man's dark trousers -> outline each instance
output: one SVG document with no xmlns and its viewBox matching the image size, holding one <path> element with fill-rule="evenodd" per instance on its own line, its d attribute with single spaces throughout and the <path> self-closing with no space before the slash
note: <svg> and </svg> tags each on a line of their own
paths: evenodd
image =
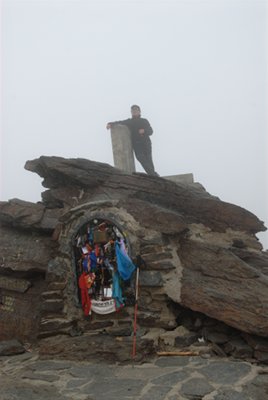
<svg viewBox="0 0 268 400">
<path fill-rule="evenodd" d="M 144 169 L 148 175 L 158 176 L 154 169 L 154 166 L 152 158 L 152 147 L 150 138 L 146 135 L 146 136 L 142 137 L 142 140 L 136 141 L 132 141 L 133 147 L 134 152 L 137 159 L 141 164 Z"/>
</svg>

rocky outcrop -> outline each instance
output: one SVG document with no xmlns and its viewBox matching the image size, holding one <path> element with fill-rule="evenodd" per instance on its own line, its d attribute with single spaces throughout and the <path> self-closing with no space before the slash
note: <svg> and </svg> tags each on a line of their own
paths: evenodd
<svg viewBox="0 0 268 400">
<path fill-rule="evenodd" d="M 181 247 L 180 254 L 183 270 L 181 300 L 181 304 L 187 307 L 224 321 L 230 325 L 246 332 L 254 332 L 261 335 L 267 335 L 268 331 L 267 316 L 264 311 L 264 305 L 263 300 L 266 296 L 267 291 L 268 277 L 255 267 L 242 260 L 232 252 L 232 248 L 228 249 L 206 243 L 202 243 L 186 241 Z"/>
<path fill-rule="evenodd" d="M 52 189 L 50 195 L 55 200 L 64 205 L 65 192 L 61 193 L 63 188 L 77 188 L 77 195 L 72 196 L 74 202 L 81 204 L 86 198 L 91 200 L 98 199 L 113 199 L 128 200 L 132 199 L 144 201 L 143 207 L 151 204 L 172 211 L 182 218 L 187 223 L 202 223 L 217 232 L 223 232 L 228 228 L 254 233 L 266 230 L 263 224 L 256 216 L 240 207 L 224 202 L 193 185 L 179 184 L 164 179 L 136 173 L 131 175 L 125 173 L 108 165 L 83 159 L 65 159 L 58 157 L 40 157 L 39 159 L 26 162 L 25 169 L 37 173 L 44 178 L 43 186 Z M 60 191 L 61 197 L 57 198 Z M 143 208 L 143 214 L 147 210 Z"/>
<path fill-rule="evenodd" d="M 128 326 L 133 318 L 133 307 L 127 307 L 119 314 L 108 318 L 94 316 L 90 323 L 84 319 L 82 312 L 77 306 L 77 294 L 72 263 L 72 241 L 80 226 L 96 216 L 114 220 L 127 232 L 133 256 L 141 254 L 145 262 L 140 275 L 140 296 L 138 324 L 146 330 L 152 327 L 168 330 L 177 328 L 178 313 L 170 304 L 178 304 L 193 311 L 202 313 L 248 334 L 268 337 L 268 256 L 255 236 L 257 232 L 266 230 L 262 221 L 248 211 L 238 206 L 224 202 L 206 192 L 200 184 L 175 183 L 163 178 L 134 173 L 130 175 L 108 165 L 83 159 L 65 159 L 58 157 L 42 157 L 26 163 L 26 169 L 37 173 L 44 179 L 43 184 L 48 189 L 42 195 L 42 202 L 36 204 L 15 199 L 0 204 L 1 229 L 4 239 L 1 243 L 1 260 L 0 275 L 6 278 L 0 285 L 5 296 L 15 299 L 40 289 L 39 306 L 35 308 L 34 319 L 39 321 L 35 336 L 44 337 L 60 333 L 76 334 L 86 331 L 103 329 L 108 332 L 129 332 Z M 3 328 L 6 336 L 11 334 L 4 325 L 5 320 L 15 318 L 10 310 L 0 306 L 0 324 Z M 9 279 L 25 279 L 18 292 L 18 283 Z"/>
</svg>

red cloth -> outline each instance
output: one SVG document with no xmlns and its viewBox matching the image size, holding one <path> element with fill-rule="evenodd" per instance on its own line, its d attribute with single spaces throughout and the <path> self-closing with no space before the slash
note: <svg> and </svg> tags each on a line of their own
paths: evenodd
<svg viewBox="0 0 268 400">
<path fill-rule="evenodd" d="M 100 249 L 98 245 L 99 244 L 96 244 L 94 249 L 95 249 L 96 258 L 97 257 L 101 256 L 100 255 Z"/>
<path fill-rule="evenodd" d="M 84 272 L 83 272 L 80 277 L 79 280 L 79 286 L 81 294 L 81 298 L 82 306 L 84 313 L 86 316 L 89 315 L 91 308 L 91 299 L 88 293 L 88 275 Z"/>
</svg>

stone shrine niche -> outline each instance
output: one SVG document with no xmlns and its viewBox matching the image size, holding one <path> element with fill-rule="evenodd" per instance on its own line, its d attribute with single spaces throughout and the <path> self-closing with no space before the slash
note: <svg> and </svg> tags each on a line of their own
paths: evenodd
<svg viewBox="0 0 268 400">
<path fill-rule="evenodd" d="M 78 305 L 81 307 L 86 318 L 93 313 L 103 315 L 113 313 L 120 310 L 125 306 L 134 304 L 135 300 L 135 291 L 133 275 L 135 275 L 135 267 L 130 257 L 130 245 L 127 239 L 126 234 L 119 225 L 108 219 L 94 217 L 80 227 L 73 239 L 73 250 L 75 269 L 76 285 L 78 301 Z M 127 270 L 122 270 L 123 263 Z"/>
</svg>

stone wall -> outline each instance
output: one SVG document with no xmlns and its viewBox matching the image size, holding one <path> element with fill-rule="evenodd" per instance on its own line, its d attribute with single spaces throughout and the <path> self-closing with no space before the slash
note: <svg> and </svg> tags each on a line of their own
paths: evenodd
<svg viewBox="0 0 268 400">
<path fill-rule="evenodd" d="M 1 255 L 0 278 L 0 340 L 15 337 L 24 340 L 34 340 L 37 336 L 41 317 L 42 301 L 41 294 L 46 286 L 45 278 L 47 270 L 47 264 L 53 253 L 55 245 L 48 236 L 31 230 L 15 229 L 2 223 L 1 228 Z"/>
</svg>

